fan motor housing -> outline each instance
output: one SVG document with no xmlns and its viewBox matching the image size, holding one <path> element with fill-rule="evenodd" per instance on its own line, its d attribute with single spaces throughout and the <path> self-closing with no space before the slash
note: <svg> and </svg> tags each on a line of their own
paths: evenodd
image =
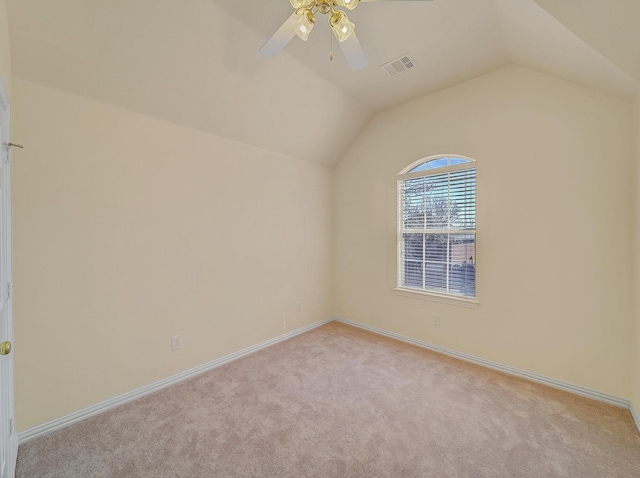
<svg viewBox="0 0 640 478">
<path fill-rule="evenodd" d="M 328 2 L 324 1 L 322 2 L 317 4 L 318 11 L 323 14 L 327 14 L 331 11 L 333 2 Z"/>
</svg>

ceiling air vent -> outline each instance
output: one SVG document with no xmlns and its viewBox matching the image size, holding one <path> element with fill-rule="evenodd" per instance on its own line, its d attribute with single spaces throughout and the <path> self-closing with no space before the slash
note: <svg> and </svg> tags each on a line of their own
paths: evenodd
<svg viewBox="0 0 640 478">
<path fill-rule="evenodd" d="M 414 68 L 416 64 L 412 57 L 407 53 L 398 58 L 380 66 L 389 76 L 394 77 L 407 71 Z"/>
</svg>

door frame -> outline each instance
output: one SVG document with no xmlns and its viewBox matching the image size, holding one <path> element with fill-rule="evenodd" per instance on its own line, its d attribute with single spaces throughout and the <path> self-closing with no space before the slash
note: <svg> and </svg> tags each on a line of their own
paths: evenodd
<svg viewBox="0 0 640 478">
<path fill-rule="evenodd" d="M 9 145 L 11 136 L 10 121 L 10 101 L 2 78 L 0 75 L 0 127 L 2 131 L 3 143 L 1 147 L 0 160 L 4 169 L 2 189 L 2 205 L 3 209 L 0 213 L 5 216 L 5 225 L 4 230 L 0 230 L 5 247 L 5 255 L 0 262 L 6 270 L 0 272 L 0 277 L 4 277 L 4 283 L 0 284 L 0 294 L 4 294 L 1 300 L 6 299 L 7 327 L 7 337 L 2 339 L 13 342 L 13 314 L 12 281 L 12 220 L 11 189 L 11 149 Z M 8 390 L 3 386 L 1 400 L 6 411 L 9 422 L 8 427 L 9 434 L 6 438 L 8 442 L 1 445 L 6 447 L 8 463 L 7 478 L 14 478 L 17 459 L 18 443 L 15 427 L 14 400 L 14 351 L 1 359 L 9 361 L 9 375 L 6 379 L 9 386 Z"/>
</svg>

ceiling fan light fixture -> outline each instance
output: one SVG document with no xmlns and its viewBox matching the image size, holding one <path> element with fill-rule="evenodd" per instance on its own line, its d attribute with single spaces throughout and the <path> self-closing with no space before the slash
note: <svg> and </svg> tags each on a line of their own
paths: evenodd
<svg viewBox="0 0 640 478">
<path fill-rule="evenodd" d="M 307 42 L 310 33 L 315 23 L 315 17 L 313 13 L 310 9 L 306 9 L 302 11 L 300 18 L 294 23 L 294 29 L 298 37 Z"/>
<path fill-rule="evenodd" d="M 334 0 L 335 5 L 338 6 L 344 7 L 350 10 L 352 10 L 356 8 L 359 2 L 359 0 Z"/>
<path fill-rule="evenodd" d="M 355 29 L 355 25 L 349 21 L 347 15 L 342 11 L 337 11 L 332 14 L 329 20 L 330 25 L 339 41 L 343 42 L 349 38 L 353 33 Z"/>
<path fill-rule="evenodd" d="M 290 3 L 294 9 L 298 9 L 304 7 L 309 8 L 313 2 L 309 0 L 290 0 Z"/>
</svg>

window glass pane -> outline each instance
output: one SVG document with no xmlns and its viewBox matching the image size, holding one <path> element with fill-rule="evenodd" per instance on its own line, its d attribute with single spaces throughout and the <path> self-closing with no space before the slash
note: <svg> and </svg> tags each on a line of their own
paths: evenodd
<svg viewBox="0 0 640 478">
<path fill-rule="evenodd" d="M 446 293 L 447 275 L 447 248 L 448 234 L 425 234 L 425 288 L 433 291 Z"/>
<path fill-rule="evenodd" d="M 442 158 L 438 159 L 432 160 L 427 163 L 426 164 L 426 169 L 428 170 L 448 166 L 449 160 L 449 158 Z"/>
<path fill-rule="evenodd" d="M 407 260 L 411 260 L 424 261 L 424 234 L 409 233 L 405 233 L 403 236 L 403 258 Z"/>
<path fill-rule="evenodd" d="M 427 262 L 425 265 L 425 289 L 427 289 L 435 292 L 446 293 L 447 268 L 445 263 L 436 262 L 436 263 Z"/>
<path fill-rule="evenodd" d="M 425 220 L 425 203 L 424 205 L 425 178 L 416 178 L 402 181 L 402 221 L 404 229 L 423 229 Z"/>
<path fill-rule="evenodd" d="M 448 174 L 430 176 L 425 178 L 425 194 L 426 226 L 427 229 L 444 229 L 448 228 L 449 216 L 448 185 Z"/>
<path fill-rule="evenodd" d="M 422 289 L 423 285 L 424 251 L 424 234 L 418 233 L 405 233 L 403 236 L 403 265 L 402 286 Z"/>
<path fill-rule="evenodd" d="M 459 158 L 450 158 L 450 163 L 451 165 L 455 165 L 469 163 L 470 161 L 465 159 Z"/>
<path fill-rule="evenodd" d="M 402 286 L 407 287 L 422 289 L 423 285 L 423 270 L 424 264 L 423 262 L 406 260 L 403 263 Z"/>
<path fill-rule="evenodd" d="M 448 234 L 425 234 L 425 260 L 433 262 L 446 262 L 447 258 L 447 246 Z"/>
<path fill-rule="evenodd" d="M 450 254 L 449 277 L 449 293 L 466 296 L 475 297 L 475 274 L 476 252 L 476 240 L 474 234 L 450 234 Z"/>
<path fill-rule="evenodd" d="M 476 197 L 476 178 L 475 169 L 470 170 L 458 171 L 450 174 L 451 229 L 475 229 L 476 221 L 476 211 L 475 207 Z"/>
<path fill-rule="evenodd" d="M 447 289 L 447 234 L 426 234 L 425 241 L 425 278 L 424 282 L 425 288 L 437 292 L 442 292 L 446 293 Z"/>
<path fill-rule="evenodd" d="M 413 172 L 424 171 L 427 169 L 426 164 L 427 163 L 421 163 L 421 164 L 413 168 L 409 171 L 409 173 Z"/>
</svg>

